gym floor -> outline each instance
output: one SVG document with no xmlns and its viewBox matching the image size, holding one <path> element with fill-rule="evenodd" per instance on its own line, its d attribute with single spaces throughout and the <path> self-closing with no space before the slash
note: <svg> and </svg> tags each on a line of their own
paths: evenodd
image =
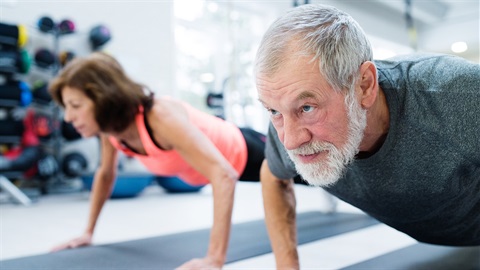
<svg viewBox="0 0 480 270">
<path fill-rule="evenodd" d="M 99 220 L 94 238 L 94 244 L 99 245 L 207 228 L 211 225 L 213 213 L 211 189 L 208 185 L 199 192 L 179 194 L 167 193 L 156 184 L 152 184 L 135 198 L 109 200 Z M 11 203 L 1 191 L 0 210 L 0 260 L 47 253 L 51 247 L 81 233 L 86 223 L 89 207 L 89 192 L 83 191 L 74 193 L 52 194 L 41 196 L 32 206 L 23 206 Z M 336 269 L 369 259 L 400 248 L 416 243 L 413 239 L 382 224 L 369 227 L 299 246 L 302 269 Z M 252 220 L 263 219 L 264 215 L 260 183 L 238 182 L 233 217 L 233 224 Z M 330 206 L 328 198 L 321 189 L 296 185 L 297 212 L 314 211 L 328 211 Z M 223 269 L 275 269 L 274 257 L 271 253 L 226 265 Z M 338 202 L 337 211 L 359 213 L 359 210 L 343 202 Z"/>
</svg>

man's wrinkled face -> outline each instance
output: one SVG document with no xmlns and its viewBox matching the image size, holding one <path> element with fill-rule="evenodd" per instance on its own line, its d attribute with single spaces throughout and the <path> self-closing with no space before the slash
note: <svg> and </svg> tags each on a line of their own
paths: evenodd
<svg viewBox="0 0 480 270">
<path fill-rule="evenodd" d="M 284 63 L 282 68 L 272 76 L 264 76 L 258 73 L 256 82 L 260 100 L 264 106 L 270 113 L 271 121 L 277 131 L 279 139 L 285 147 L 299 174 L 310 184 L 320 186 L 327 186 L 336 182 L 345 171 L 346 167 L 354 158 L 358 151 L 366 124 L 366 111 L 362 109 L 355 95 L 345 95 L 347 90 L 340 92 L 334 90 L 320 74 L 317 63 L 310 63 L 307 58 L 288 60 Z"/>
</svg>

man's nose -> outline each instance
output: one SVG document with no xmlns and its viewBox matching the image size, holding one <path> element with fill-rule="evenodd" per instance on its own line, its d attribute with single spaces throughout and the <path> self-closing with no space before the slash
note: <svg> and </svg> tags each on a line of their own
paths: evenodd
<svg viewBox="0 0 480 270">
<path fill-rule="evenodd" d="M 292 150 L 297 148 L 311 139 L 310 133 L 306 127 L 304 127 L 299 123 L 290 119 L 285 119 L 281 136 L 282 142 L 287 150 Z"/>
</svg>

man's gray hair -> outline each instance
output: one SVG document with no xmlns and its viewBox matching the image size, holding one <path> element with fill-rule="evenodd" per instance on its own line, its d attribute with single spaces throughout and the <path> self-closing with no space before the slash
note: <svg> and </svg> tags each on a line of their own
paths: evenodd
<svg viewBox="0 0 480 270">
<path fill-rule="evenodd" d="M 255 64 L 255 73 L 270 76 L 275 74 L 282 66 L 282 62 L 291 57 L 312 57 L 311 61 L 318 61 L 320 72 L 335 90 L 350 89 L 355 82 L 356 76 L 362 63 L 373 60 L 373 53 L 370 43 L 361 27 L 350 15 L 331 6 L 315 4 L 309 4 L 293 8 L 273 23 L 264 35 L 257 53 Z M 294 53 L 289 52 L 293 49 Z"/>
</svg>

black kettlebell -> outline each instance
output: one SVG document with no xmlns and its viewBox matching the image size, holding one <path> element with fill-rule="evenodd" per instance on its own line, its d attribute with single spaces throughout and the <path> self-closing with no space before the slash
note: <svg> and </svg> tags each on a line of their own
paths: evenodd
<svg viewBox="0 0 480 270">
<path fill-rule="evenodd" d="M 47 33 L 53 31 L 55 27 L 55 25 L 54 20 L 47 16 L 42 16 L 38 21 L 37 25 L 41 31 Z"/>
<path fill-rule="evenodd" d="M 90 31 L 89 35 L 89 39 L 91 46 L 93 50 L 96 50 L 107 43 L 111 39 L 111 35 L 110 31 L 106 26 L 102 25 L 100 25 L 93 27 Z"/>
</svg>

